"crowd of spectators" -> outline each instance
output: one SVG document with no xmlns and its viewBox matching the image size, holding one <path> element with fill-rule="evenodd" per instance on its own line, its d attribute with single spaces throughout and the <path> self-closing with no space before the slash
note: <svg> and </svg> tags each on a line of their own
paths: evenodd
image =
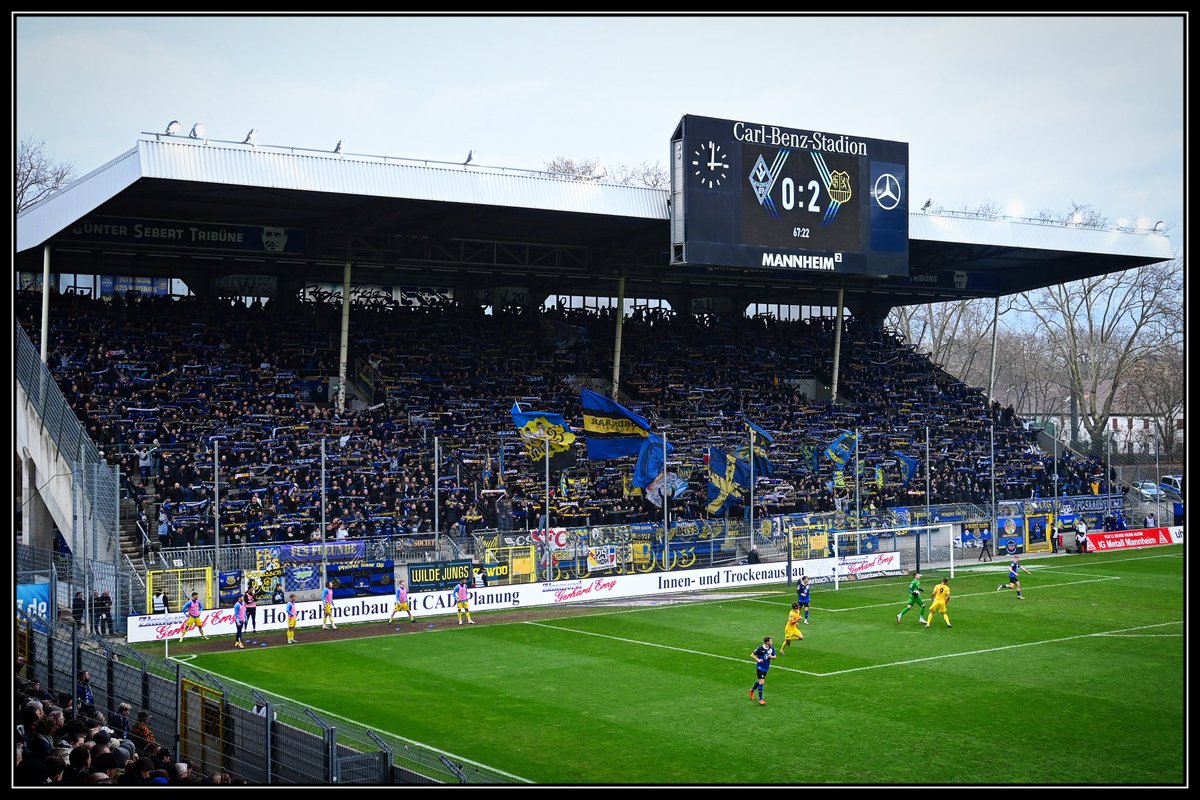
<svg viewBox="0 0 1200 800">
<path fill-rule="evenodd" d="M 588 461 L 580 404 L 580 386 L 603 389 L 613 370 L 615 319 L 611 310 L 496 311 L 459 303 L 406 307 L 355 306 L 350 317 L 351 380 L 368 367 L 374 396 L 339 413 L 324 387 L 338 371 L 340 303 L 256 302 L 129 295 L 98 299 L 74 293 L 52 296 L 47 365 L 104 457 L 121 465 L 125 493 L 139 504 L 144 524 L 165 547 L 213 544 L 214 476 L 218 476 L 222 541 L 303 542 L 321 539 L 322 475 L 326 505 L 325 539 L 428 532 L 434 527 L 434 479 L 439 481 L 437 520 L 447 534 L 466 534 L 478 526 L 522 529 L 537 525 L 545 503 L 543 466 L 525 454 L 508 413 L 516 400 L 531 409 L 562 413 L 577 437 L 575 464 L 552 480 L 551 525 L 565 526 L 659 520 L 662 512 L 629 489 L 633 460 Z M 674 448 L 668 465 L 689 487 L 672 503 L 676 518 L 704 518 L 708 483 L 705 455 L 711 445 L 733 454 L 746 446 L 745 418 L 771 433 L 774 475 L 756 481 L 756 514 L 845 510 L 856 495 L 866 509 L 991 500 L 993 440 L 996 500 L 1099 492 L 1105 474 L 1100 462 L 1061 455 L 1055 465 L 1017 415 L 946 373 L 888 330 L 850 319 L 843 328 L 836 404 L 808 396 L 807 387 L 831 385 L 835 321 L 677 315 L 658 309 L 640 309 L 623 323 L 620 400 L 666 434 Z M 37 343 L 40 330 L 40 294 L 20 292 L 16 318 Z M 858 451 L 839 470 L 823 452 L 844 431 L 858 432 Z"/>
<path fill-rule="evenodd" d="M 220 769 L 204 775 L 192 770 L 187 763 L 175 759 L 170 751 L 154 741 L 154 735 L 147 723 L 151 715 L 144 711 L 139 712 L 137 725 L 129 726 L 129 703 L 120 703 L 116 711 L 107 714 L 90 702 L 83 702 L 69 694 L 47 691 L 38 680 L 24 677 L 24 658 L 18 658 L 15 680 L 15 756 L 13 776 L 14 786 L 73 786 L 99 784 L 134 786 L 152 786 L 223 785 L 241 782 Z"/>
</svg>

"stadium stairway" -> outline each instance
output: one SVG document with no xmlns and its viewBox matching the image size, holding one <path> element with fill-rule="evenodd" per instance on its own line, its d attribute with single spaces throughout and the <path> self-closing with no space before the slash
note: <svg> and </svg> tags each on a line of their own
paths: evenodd
<svg viewBox="0 0 1200 800">
<path fill-rule="evenodd" d="M 132 499 L 124 498 L 120 502 L 120 548 L 122 553 L 128 560 L 139 579 L 144 583 L 146 571 L 145 557 L 143 537 L 138 528 L 138 517 L 136 505 Z"/>
</svg>

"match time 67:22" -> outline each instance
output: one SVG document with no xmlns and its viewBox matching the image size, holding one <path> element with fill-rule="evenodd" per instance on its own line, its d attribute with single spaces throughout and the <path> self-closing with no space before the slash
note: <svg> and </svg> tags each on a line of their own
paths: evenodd
<svg viewBox="0 0 1200 800">
<path fill-rule="evenodd" d="M 792 234 L 794 238 L 801 238 L 806 239 L 810 237 L 810 229 L 806 227 L 795 227 Z"/>
</svg>

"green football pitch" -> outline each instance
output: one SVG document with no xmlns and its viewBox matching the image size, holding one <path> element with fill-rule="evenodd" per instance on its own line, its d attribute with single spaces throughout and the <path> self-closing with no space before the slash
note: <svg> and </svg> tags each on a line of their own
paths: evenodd
<svg viewBox="0 0 1200 800">
<path fill-rule="evenodd" d="M 938 615 L 927 629 L 911 611 L 897 624 L 909 578 L 892 577 L 833 586 L 813 585 L 811 623 L 800 627 L 805 637 L 771 665 L 763 705 L 749 695 L 756 673 L 750 652 L 769 634 L 779 648 L 794 592 L 782 585 L 693 597 L 691 602 L 654 601 L 565 616 L 551 608 L 537 621 L 489 624 L 488 614 L 476 614 L 478 624 L 403 635 L 388 632 L 360 639 L 196 656 L 191 665 L 309 706 L 319 713 L 386 732 L 536 784 L 1115 785 L 1183 785 L 1186 781 L 1185 549 L 1177 546 L 1124 552 L 1023 559 L 1023 601 L 1012 590 L 996 591 L 1007 575 L 1007 560 L 959 565 L 951 582 L 950 629 Z M 926 599 L 947 571 L 930 571 L 922 576 Z"/>
</svg>

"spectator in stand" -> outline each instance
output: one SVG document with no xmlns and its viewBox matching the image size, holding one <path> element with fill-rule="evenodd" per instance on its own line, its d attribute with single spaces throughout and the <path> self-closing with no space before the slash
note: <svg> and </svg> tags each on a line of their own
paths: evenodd
<svg viewBox="0 0 1200 800">
<path fill-rule="evenodd" d="M 137 721 L 130 730 L 130 738 L 134 743 L 136 748 L 140 753 L 149 744 L 155 743 L 155 736 L 149 724 L 152 716 L 148 710 L 140 710 L 137 715 Z"/>
<path fill-rule="evenodd" d="M 104 590 L 101 594 L 97 602 L 98 606 L 98 612 L 97 617 L 100 629 L 98 632 L 103 635 L 113 635 L 114 630 L 112 614 L 113 612 L 113 602 L 110 594 L 108 590 Z"/>
<path fill-rule="evenodd" d="M 110 718 L 110 724 L 114 731 L 114 735 L 123 740 L 129 738 L 132 723 L 129 717 L 132 708 L 128 702 L 122 702 L 118 705 L 116 713 Z"/>
<path fill-rule="evenodd" d="M 84 596 L 82 591 L 76 591 L 72 603 L 72 616 L 78 629 L 83 630 L 86 607 Z"/>
<path fill-rule="evenodd" d="M 79 673 L 79 679 L 76 691 L 76 699 L 79 707 L 90 706 L 94 705 L 93 694 L 90 682 L 90 672 L 84 670 Z"/>
</svg>

